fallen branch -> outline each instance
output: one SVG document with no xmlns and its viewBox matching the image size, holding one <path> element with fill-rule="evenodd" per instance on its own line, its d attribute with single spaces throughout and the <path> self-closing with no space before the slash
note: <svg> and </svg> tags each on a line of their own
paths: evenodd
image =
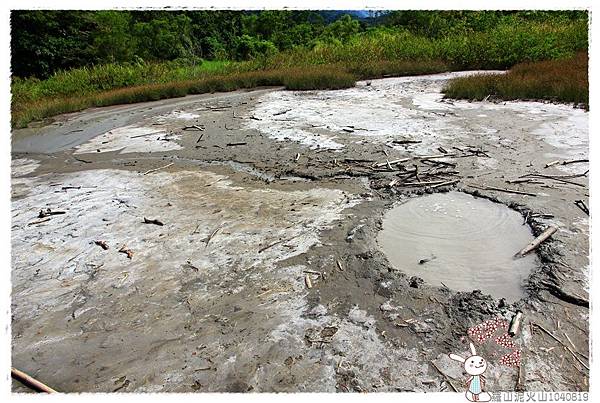
<svg viewBox="0 0 600 403">
<path fill-rule="evenodd" d="M 119 250 L 120 253 L 123 253 L 127 255 L 127 258 L 132 259 L 133 255 L 133 253 L 129 248 L 128 250 L 124 244 Z"/>
<path fill-rule="evenodd" d="M 404 159 L 399 159 L 390 161 L 386 160 L 385 162 L 379 163 L 374 164 L 373 167 L 378 168 L 386 166 L 390 166 L 390 165 L 402 163 L 411 160 L 411 158 L 402 158 Z"/>
<path fill-rule="evenodd" d="M 511 337 L 513 337 L 518 333 L 523 316 L 522 312 L 521 311 L 517 311 L 517 312 L 513 317 L 510 323 L 508 333 Z"/>
<path fill-rule="evenodd" d="M 565 348 L 581 365 L 589 371 L 589 367 L 577 356 L 573 350 L 560 339 L 553 334 L 542 326 L 536 323 L 533 323 L 534 327 L 535 326 L 551 337 Z"/>
<path fill-rule="evenodd" d="M 143 137 L 144 137 L 166 132 L 164 131 L 166 130 L 160 130 L 162 131 L 158 131 L 150 133 L 138 135 L 130 137 L 130 139 L 138 138 Z"/>
<path fill-rule="evenodd" d="M 223 225 L 219 225 L 205 240 L 206 246 L 207 247 L 209 243 L 212 239 L 221 229 Z"/>
<path fill-rule="evenodd" d="M 201 127 L 197 125 L 193 125 L 189 126 L 186 126 L 182 128 L 182 130 L 186 131 L 188 130 L 192 130 L 203 131 L 206 129 L 203 127 Z"/>
<path fill-rule="evenodd" d="M 435 188 L 443 186 L 452 185 L 457 183 L 461 180 L 460 179 L 457 179 L 453 180 L 445 181 L 445 182 L 430 186 L 432 187 L 430 188 Z"/>
<path fill-rule="evenodd" d="M 35 225 L 46 222 L 52 219 L 52 217 L 46 217 L 46 218 L 39 220 L 28 223 L 28 226 Z"/>
<path fill-rule="evenodd" d="M 290 238 L 279 240 L 264 247 L 258 250 L 258 253 L 261 253 L 277 245 L 282 243 L 287 242 L 303 235 L 305 234 L 303 233 L 301 233 Z"/>
<path fill-rule="evenodd" d="M 497 187 L 491 186 L 480 187 L 475 185 L 469 185 L 469 186 L 485 190 L 491 190 L 509 193 L 524 195 L 533 196 L 533 197 L 537 196 L 537 194 L 510 189 L 501 188 Z"/>
<path fill-rule="evenodd" d="M 585 202 L 582 200 L 577 200 L 573 203 L 589 216 L 589 209 Z"/>
<path fill-rule="evenodd" d="M 517 254 L 517 256 L 524 256 L 535 249 L 543 242 L 551 236 L 559 229 L 555 224 L 551 225 L 536 238 L 530 243 L 520 251 Z"/>
<path fill-rule="evenodd" d="M 38 218 L 44 218 L 55 215 L 59 215 L 66 214 L 66 211 L 53 211 L 49 208 L 45 209 L 47 210 L 41 209 L 38 215 Z"/>
<path fill-rule="evenodd" d="M 420 140 L 392 140 L 391 143 L 394 144 L 402 145 L 405 144 L 417 144 L 423 142 Z"/>
<path fill-rule="evenodd" d="M 227 143 L 226 146 L 236 146 L 245 145 L 248 143 L 246 142 L 233 142 L 231 143 Z"/>
<path fill-rule="evenodd" d="M 279 112 L 274 113 L 272 116 L 276 116 L 285 114 L 293 109 L 286 109 L 288 110 L 284 110 Z"/>
<path fill-rule="evenodd" d="M 155 172 L 159 170 L 167 168 L 173 165 L 174 165 L 174 163 L 170 163 L 166 165 L 161 167 L 149 170 L 143 173 L 143 175 L 146 175 L 150 173 Z"/>
<path fill-rule="evenodd" d="M 99 240 L 93 242 L 99 246 L 104 250 L 110 249 L 109 248 L 108 244 L 105 241 Z"/>
<path fill-rule="evenodd" d="M 20 382 L 34 390 L 39 392 L 50 393 L 58 393 L 57 391 L 29 375 L 11 366 L 11 377 L 16 380 Z"/>
<path fill-rule="evenodd" d="M 144 221 L 142 221 L 146 224 L 152 224 L 160 226 L 162 226 L 165 224 L 157 219 L 148 219 L 145 217 L 144 216 Z"/>
</svg>

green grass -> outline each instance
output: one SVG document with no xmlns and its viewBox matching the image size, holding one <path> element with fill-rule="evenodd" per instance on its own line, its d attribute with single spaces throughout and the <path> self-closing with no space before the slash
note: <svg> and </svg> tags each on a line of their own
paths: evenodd
<svg viewBox="0 0 600 403">
<path fill-rule="evenodd" d="M 585 108 L 589 108 L 588 56 L 586 52 L 581 52 L 573 57 L 547 61 L 522 63 L 514 66 L 507 74 L 499 75 L 492 74 L 463 77 L 451 80 L 443 91 L 446 97 L 460 99 L 482 100 L 487 97 L 506 100 L 543 100 L 582 104 Z"/>
<path fill-rule="evenodd" d="M 381 77 L 425 74 L 464 69 L 490 69 L 507 68 L 518 63 L 557 59 L 564 60 L 574 55 L 576 51 L 587 49 L 588 26 L 584 21 L 565 23 L 524 22 L 498 25 L 488 32 L 465 32 L 434 39 L 418 36 L 401 30 L 379 29 L 355 35 L 345 42 L 319 43 L 312 49 L 301 47 L 269 57 L 245 62 L 205 61 L 199 65 L 187 65 L 173 62 L 128 64 L 109 64 L 58 72 L 45 80 L 13 78 L 11 86 L 12 96 L 12 127 L 25 127 L 28 123 L 63 113 L 81 110 L 88 107 L 147 101 L 210 92 L 274 85 L 296 90 L 347 88 L 353 86 L 356 80 Z M 496 77 L 480 77 L 477 81 L 456 81 L 448 90 L 448 95 L 477 99 L 492 93 L 513 99 L 522 97 L 566 100 L 570 102 L 583 102 L 583 85 L 587 85 L 587 75 L 581 80 L 582 69 L 574 69 L 568 85 L 537 82 L 534 78 L 539 73 L 533 68 L 518 87 Z"/>
</svg>

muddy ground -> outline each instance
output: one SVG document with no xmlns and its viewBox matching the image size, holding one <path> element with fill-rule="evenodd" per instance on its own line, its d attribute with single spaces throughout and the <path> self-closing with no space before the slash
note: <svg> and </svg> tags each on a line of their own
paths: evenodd
<svg viewBox="0 0 600 403">
<path fill-rule="evenodd" d="M 12 132 L 12 365 L 65 392 L 252 392 L 441 391 L 464 390 L 462 368 L 446 354 L 468 352 L 467 328 L 498 316 L 510 320 L 519 309 L 524 313 L 524 323 L 514 340 L 522 350 L 521 369 L 500 365 L 491 348 L 479 346 L 489 362 L 487 390 L 588 390 L 588 312 L 589 223 L 587 214 L 575 205 L 576 200 L 588 201 L 587 163 L 544 165 L 556 161 L 588 158 L 587 112 L 567 106 L 530 102 L 474 102 L 443 100 L 440 92 L 445 80 L 460 73 L 359 82 L 356 88 L 338 91 L 287 92 L 276 88 L 185 97 L 180 99 L 96 109 L 62 116 L 31 128 Z M 512 304 L 477 291 L 459 292 L 406 275 L 388 262 L 377 241 L 385 211 L 413 196 L 452 189 L 484 197 L 517 210 L 536 236 L 553 222 L 560 230 L 537 250 L 536 266 L 524 285 L 524 298 Z M 555 177 L 524 177 L 528 182 L 506 183 L 532 172 Z M 65 213 L 39 218 L 40 209 Z M 517 190 L 528 194 L 505 193 L 489 187 Z M 27 390 L 15 381 L 14 391 Z M 511 234 L 498 234 L 498 243 Z"/>
</svg>

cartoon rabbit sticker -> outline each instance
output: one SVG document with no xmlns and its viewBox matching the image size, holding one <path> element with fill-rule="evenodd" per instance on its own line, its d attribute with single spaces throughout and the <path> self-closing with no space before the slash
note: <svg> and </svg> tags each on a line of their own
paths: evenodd
<svg viewBox="0 0 600 403">
<path fill-rule="evenodd" d="M 449 357 L 453 360 L 464 363 L 464 369 L 470 377 L 467 381 L 468 389 L 465 394 L 467 399 L 472 402 L 489 402 L 491 398 L 490 394 L 482 390 L 485 383 L 485 378 L 482 374 L 487 370 L 487 363 L 485 359 L 477 354 L 475 347 L 472 342 L 470 344 L 470 348 L 472 355 L 466 359 L 456 354 L 449 354 Z"/>
</svg>

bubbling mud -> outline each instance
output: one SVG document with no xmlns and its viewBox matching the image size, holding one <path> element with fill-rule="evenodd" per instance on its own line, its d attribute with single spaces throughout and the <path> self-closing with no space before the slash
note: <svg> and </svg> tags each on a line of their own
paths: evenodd
<svg viewBox="0 0 600 403">
<path fill-rule="evenodd" d="M 504 298 L 512 303 L 524 296 L 523 284 L 537 262 L 534 254 L 517 259 L 513 256 L 533 239 L 533 235 L 519 213 L 501 204 L 459 192 L 433 194 L 410 200 L 388 211 L 384 218 L 383 228 L 378 237 L 378 243 L 393 266 L 411 276 L 417 276 L 434 286 L 443 285 L 459 291 L 470 291 L 478 289 L 497 298 Z"/>
</svg>

